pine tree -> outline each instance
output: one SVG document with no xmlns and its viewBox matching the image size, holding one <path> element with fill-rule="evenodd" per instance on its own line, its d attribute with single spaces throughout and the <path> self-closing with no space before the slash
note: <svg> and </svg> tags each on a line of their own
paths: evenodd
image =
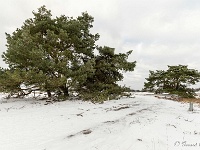
<svg viewBox="0 0 200 150">
<path fill-rule="evenodd" d="M 176 66 L 168 66 L 168 70 L 164 71 L 162 70 L 150 71 L 149 77 L 145 79 L 148 81 L 144 83 L 144 85 L 145 89 L 149 91 L 153 91 L 157 93 L 168 92 L 172 94 L 178 94 L 179 96 L 186 97 L 194 97 L 195 95 L 195 93 L 193 89 L 188 87 L 188 85 L 193 85 L 200 81 L 200 73 L 196 70 L 192 69 L 188 69 L 188 67 L 184 65 L 180 65 Z"/>
<path fill-rule="evenodd" d="M 117 81 L 123 80 L 123 75 L 121 71 L 133 71 L 136 62 L 128 62 L 127 60 L 131 52 L 116 54 L 114 53 L 114 49 L 109 47 L 98 47 L 95 43 L 99 38 L 99 34 L 93 34 L 89 31 L 93 26 L 94 18 L 87 13 L 86 12 L 76 18 L 70 17 L 63 15 L 59 17 L 53 18 L 50 10 L 47 10 L 45 6 L 38 8 L 38 12 L 33 12 L 34 17 L 26 20 L 23 25 L 11 34 L 6 34 L 7 40 L 7 50 L 2 56 L 5 62 L 9 65 L 9 69 L 2 69 L 0 73 L 2 77 L 0 80 L 0 90 L 8 92 L 21 93 L 25 95 L 24 91 L 21 87 L 22 85 L 28 88 L 24 90 L 32 91 L 31 86 L 47 93 L 50 98 L 53 93 L 60 98 L 63 97 L 68 97 L 71 90 L 77 93 L 84 99 L 88 99 L 88 98 L 97 100 L 100 96 L 102 100 L 106 100 L 108 98 L 117 97 L 127 88 L 118 86 Z M 98 55 L 94 54 L 95 49 L 100 53 Z"/>
<path fill-rule="evenodd" d="M 73 86 L 76 82 L 74 81 L 77 77 L 85 73 L 83 68 L 88 64 L 93 62 L 92 58 L 95 47 L 95 41 L 98 40 L 99 36 L 98 34 L 91 34 L 89 30 L 92 26 L 93 18 L 86 13 L 84 13 L 76 19 L 67 17 L 63 15 L 54 19 L 52 16 L 51 11 L 46 9 L 45 6 L 40 7 L 37 12 L 33 12 L 35 18 L 26 20 L 24 24 L 21 28 L 16 30 L 12 35 L 7 34 L 7 51 L 3 55 L 4 60 L 9 66 L 13 70 L 19 69 L 21 71 L 26 71 L 26 77 L 23 84 L 34 84 L 38 86 L 41 90 L 47 91 L 49 96 L 51 95 L 50 92 L 54 91 L 59 91 L 64 94 L 65 97 L 69 95 L 68 89 Z M 88 67 L 87 70 L 93 69 Z"/>
<path fill-rule="evenodd" d="M 127 71 L 133 71 L 135 67 L 136 62 L 128 62 L 127 60 L 132 51 L 130 51 L 125 54 L 119 53 L 121 54 L 115 54 L 114 50 L 116 49 L 105 46 L 103 47 L 98 47 L 99 54 L 95 58 L 95 64 L 94 68 L 95 70 L 94 74 L 93 74 L 87 78 L 86 82 L 80 85 L 80 87 L 79 91 L 84 99 L 91 99 L 91 98 L 95 101 L 102 101 L 104 100 L 117 98 L 120 95 L 125 91 L 128 89 L 126 87 L 122 87 L 117 84 L 117 82 L 122 80 L 123 79 L 123 75 L 122 71 L 126 72 Z"/>
</svg>

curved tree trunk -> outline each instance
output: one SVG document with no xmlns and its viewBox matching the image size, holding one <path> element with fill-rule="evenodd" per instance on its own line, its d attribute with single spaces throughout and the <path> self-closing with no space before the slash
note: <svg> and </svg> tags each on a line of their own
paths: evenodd
<svg viewBox="0 0 200 150">
<path fill-rule="evenodd" d="M 68 97 L 69 95 L 69 91 L 67 86 L 60 86 L 60 88 L 62 91 L 65 97 Z"/>
<path fill-rule="evenodd" d="M 47 91 L 48 98 L 51 98 L 51 92 L 52 91 L 48 90 Z"/>
</svg>

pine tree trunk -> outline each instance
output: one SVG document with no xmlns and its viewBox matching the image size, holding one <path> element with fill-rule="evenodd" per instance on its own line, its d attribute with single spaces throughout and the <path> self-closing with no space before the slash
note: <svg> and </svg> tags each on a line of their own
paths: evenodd
<svg viewBox="0 0 200 150">
<path fill-rule="evenodd" d="M 62 91 L 65 97 L 68 97 L 69 95 L 68 87 L 64 86 L 61 86 L 60 88 Z"/>
<path fill-rule="evenodd" d="M 51 92 L 52 91 L 48 90 L 47 91 L 48 98 L 51 98 Z"/>
<path fill-rule="evenodd" d="M 179 88 L 179 83 L 177 81 L 176 86 L 176 90 L 180 89 Z"/>
</svg>

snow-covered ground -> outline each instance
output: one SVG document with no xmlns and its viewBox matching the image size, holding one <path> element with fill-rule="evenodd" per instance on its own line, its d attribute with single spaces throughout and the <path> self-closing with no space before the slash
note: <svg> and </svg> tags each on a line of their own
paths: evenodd
<svg viewBox="0 0 200 150">
<path fill-rule="evenodd" d="M 6 100 L 1 97 L 0 104 L 0 150 L 200 150 L 200 107 L 196 104 L 192 113 L 188 111 L 189 105 L 173 101 L 165 100 L 156 98 L 152 95 L 144 96 L 146 95 L 136 94 L 134 98 L 124 98 L 124 99 L 108 101 L 103 104 L 94 104 L 89 102 L 75 101 L 71 101 L 57 102 L 52 104 L 48 104 L 44 101 L 31 99 L 14 99 Z"/>
</svg>

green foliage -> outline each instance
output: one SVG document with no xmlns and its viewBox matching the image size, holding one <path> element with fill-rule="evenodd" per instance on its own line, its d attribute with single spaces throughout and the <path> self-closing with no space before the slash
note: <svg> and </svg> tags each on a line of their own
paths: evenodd
<svg viewBox="0 0 200 150">
<path fill-rule="evenodd" d="M 38 12 L 33 12 L 35 18 L 26 20 L 24 24 L 21 28 L 16 30 L 12 35 L 7 34 L 7 51 L 2 54 L 4 60 L 9 66 L 12 70 L 16 70 L 25 71 L 26 75 L 24 79 L 24 84 L 28 85 L 35 84 L 40 88 L 47 91 L 47 90 L 54 91 L 59 90 L 68 96 L 68 88 L 74 86 L 70 83 L 76 84 L 75 80 L 81 75 L 85 74 L 85 67 L 92 63 L 93 52 L 95 48 L 95 41 L 98 40 L 99 36 L 98 34 L 92 35 L 89 30 L 92 26 L 93 18 L 86 13 L 84 13 L 76 19 L 67 17 L 63 15 L 56 18 L 52 18 L 51 11 L 47 10 L 44 5 L 42 7 L 38 9 Z M 86 67 L 89 73 L 93 71 L 91 67 Z M 82 78 L 83 81 L 86 78 Z M 69 79 L 73 81 L 69 82 Z"/>
<path fill-rule="evenodd" d="M 1 67 L 0 72 L 0 91 L 3 92 L 10 92 L 12 93 L 17 92 L 21 90 L 20 86 L 23 82 L 23 78 L 22 76 L 23 72 L 21 72 L 18 70 L 14 70 L 2 69 Z"/>
<path fill-rule="evenodd" d="M 180 66 L 168 66 L 168 70 L 166 71 L 162 70 L 150 71 L 149 78 L 146 78 L 147 82 L 145 83 L 144 84 L 145 90 L 153 91 L 157 93 L 168 92 L 172 94 L 176 94 L 182 97 L 194 97 L 195 93 L 194 92 L 191 88 L 188 88 L 188 85 L 193 85 L 200 80 L 200 73 L 196 70 L 192 69 L 188 69 L 188 67 L 183 65 L 178 65 Z"/>
<path fill-rule="evenodd" d="M 94 18 L 87 13 L 86 12 L 76 18 L 70 17 L 63 15 L 59 17 L 53 18 L 50 10 L 47 10 L 45 6 L 41 6 L 37 12 L 33 12 L 34 17 L 26 20 L 23 25 L 11 34 L 6 33 L 7 45 L 7 50 L 2 56 L 5 62 L 9 65 L 9 69 L 6 70 L 2 69 L 1 72 L 0 87 L 1 91 L 10 91 L 21 90 L 20 85 L 24 85 L 28 87 L 32 86 L 36 87 L 42 91 L 46 91 L 50 97 L 52 92 L 57 93 L 59 97 L 65 97 L 69 96 L 69 91 L 73 91 L 78 92 L 79 95 L 85 99 L 88 97 L 92 99 L 95 96 L 102 100 L 112 97 L 108 95 L 119 95 L 122 88 L 116 84 L 117 81 L 121 81 L 123 79 L 123 75 L 121 71 L 133 71 L 135 66 L 135 62 L 128 62 L 127 60 L 131 52 L 115 54 L 113 48 L 105 47 L 98 47 L 95 43 L 99 38 L 99 34 L 93 34 L 89 31 L 93 26 Z M 98 56 L 94 54 L 95 49 L 100 52 Z M 83 93 L 88 91 L 88 94 Z"/>
<path fill-rule="evenodd" d="M 100 103 L 107 100 L 117 99 L 124 95 L 124 92 L 127 92 L 128 88 L 119 86 L 117 85 L 103 85 L 103 84 L 98 86 L 96 83 L 93 87 L 93 89 L 87 89 L 80 91 L 79 91 L 82 99 L 87 101 L 88 100 L 94 102 L 98 102 Z"/>
<path fill-rule="evenodd" d="M 95 67 L 94 65 L 95 72 L 89 76 L 87 78 L 83 83 L 79 85 L 79 89 L 78 89 L 80 93 L 84 99 L 88 99 L 88 94 L 85 93 L 92 93 L 92 95 L 100 101 L 102 100 L 113 99 L 117 97 L 123 93 L 125 88 L 118 85 L 117 86 L 117 81 L 121 81 L 123 79 L 123 75 L 121 71 L 133 71 L 135 67 L 136 62 L 128 62 L 127 59 L 128 57 L 131 53 L 131 51 L 125 54 L 115 54 L 114 52 L 115 48 L 105 47 L 98 47 L 97 50 L 99 51 L 99 55 L 95 56 Z"/>
</svg>

